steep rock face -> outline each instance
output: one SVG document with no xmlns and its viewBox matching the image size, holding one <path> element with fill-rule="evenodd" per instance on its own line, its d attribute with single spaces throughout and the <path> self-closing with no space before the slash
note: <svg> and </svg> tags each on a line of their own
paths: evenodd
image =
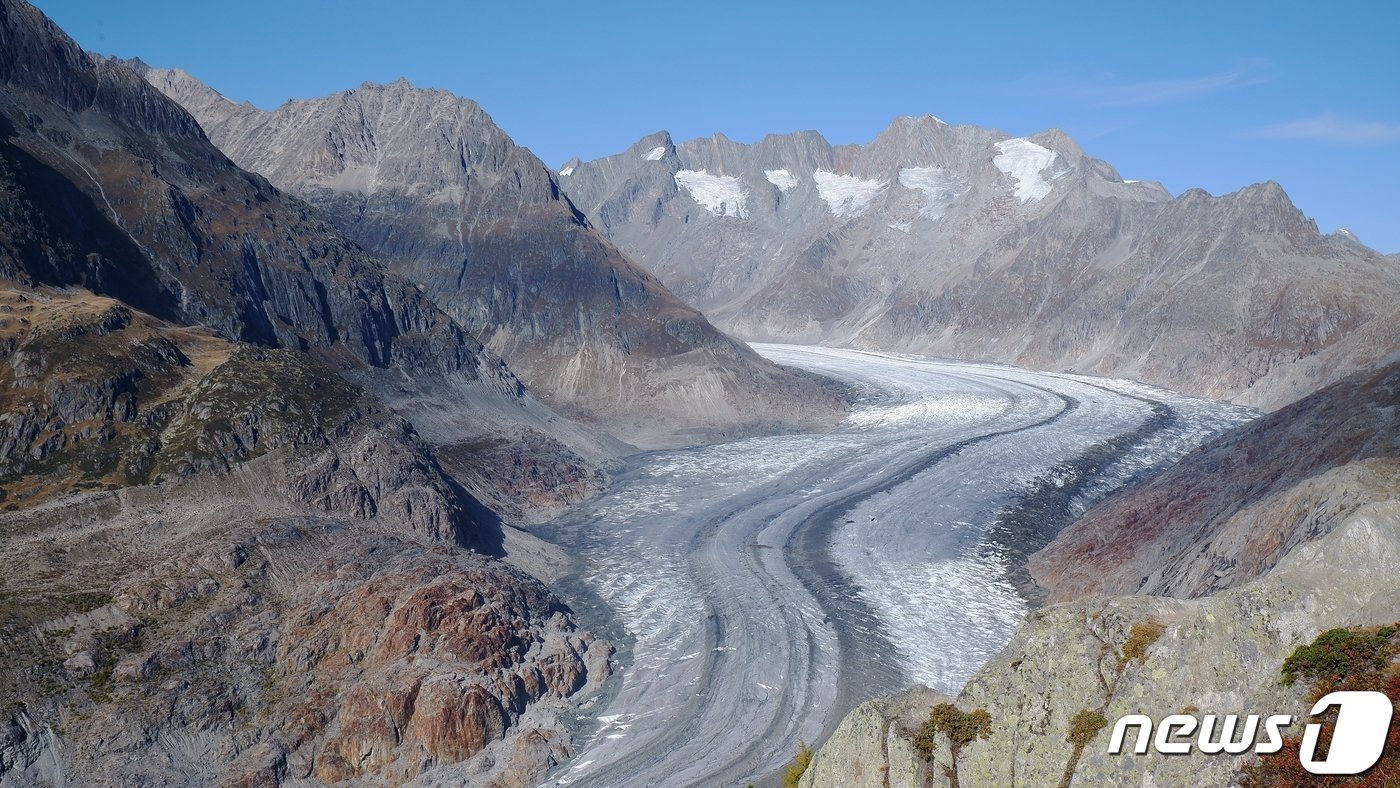
<svg viewBox="0 0 1400 788">
<path fill-rule="evenodd" d="M 620 155 L 568 167 L 559 179 L 568 196 L 623 249 L 727 330 L 746 338 L 816 342 L 939 354 L 1138 379 L 1198 395 L 1236 398 L 1271 409 L 1362 367 L 1376 351 L 1335 353 L 1318 370 L 1305 363 L 1393 310 L 1400 274 L 1394 263 L 1342 234 L 1322 236 L 1273 182 L 1217 198 L 1195 189 L 1174 199 L 1156 183 L 1126 180 L 1056 130 L 1014 140 L 994 131 L 924 118 L 899 118 L 869 145 L 832 146 L 814 132 L 770 136 L 749 146 L 718 136 L 676 144 L 664 133 L 645 138 Z M 1380 337 L 1381 355 L 1398 349 L 1394 336 Z"/>
<path fill-rule="evenodd" d="M 90 58 L 31 5 L 8 0 L 0 8 L 0 220 L 0 276 L 24 287 L 79 285 L 176 325 L 204 325 L 226 339 L 311 353 L 412 420 L 430 443 L 460 443 L 537 430 L 566 445 L 571 456 L 558 472 L 588 474 L 626 449 L 620 443 L 569 423 L 532 398 L 509 370 L 414 286 L 391 274 L 304 203 L 284 195 L 259 177 L 240 170 L 210 143 L 191 116 L 120 62 Z M 561 456 L 542 459 L 543 465 L 559 464 Z"/>
<path fill-rule="evenodd" d="M 173 326 L 109 298 L 81 290 L 0 290 L 0 469 L 0 559 L 12 567 L 0 587 L 1 718 L 0 783 L 22 785 L 83 773 L 107 785 L 174 783 L 271 784 L 292 776 L 400 782 L 431 769 L 503 786 L 533 781 L 569 753 L 569 738 L 557 716 L 607 676 L 610 646 L 575 628 L 566 611 L 537 581 L 471 550 L 501 550 L 501 530 L 443 469 L 410 425 L 305 353 L 229 342 L 208 329 Z"/>
<path fill-rule="evenodd" d="M 439 446 L 436 453 L 446 469 L 464 484 L 468 492 L 510 522 L 545 522 L 572 505 L 583 502 L 601 489 L 605 481 L 604 474 L 559 441 L 537 430 L 525 427 L 516 434 Z"/>
<path fill-rule="evenodd" d="M 891 698 L 876 699 L 862 704 L 846 716 L 827 742 L 813 756 L 799 784 L 801 788 L 825 788 L 830 785 L 847 788 L 921 788 L 928 784 L 928 765 L 914 748 L 909 732 L 919 728 L 935 704 L 952 700 L 924 687 L 915 687 Z"/>
<path fill-rule="evenodd" d="M 1215 438 L 1148 483 L 1122 492 L 1095 507 L 1029 561 L 1033 579 L 1047 590 L 1051 602 L 1097 595 L 1144 593 L 1194 598 L 1238 585 L 1265 573 L 1297 544 L 1323 536 L 1364 505 L 1400 495 L 1400 431 L 1397 427 L 1397 408 L 1400 404 L 1400 363 L 1356 375 L 1274 413 Z"/>
<path fill-rule="evenodd" d="M 558 716 L 606 676 L 608 646 L 575 628 L 565 609 L 536 581 L 474 550 L 500 552 L 504 536 L 493 515 L 446 473 L 399 405 L 440 442 L 496 436 L 495 428 L 544 429 L 605 454 L 609 450 L 529 398 L 507 370 L 416 288 L 391 275 L 307 207 L 226 161 L 185 112 L 120 64 L 91 60 L 32 6 L 0 0 L 0 474 L 0 662 L 0 784 L 268 784 L 349 770 L 364 782 L 400 782 L 428 771 L 482 784 L 532 783 L 568 752 L 569 736 Z M 351 641 L 375 647 L 372 663 L 350 648 Z"/>
<path fill-rule="evenodd" d="M 475 103 L 441 91 L 416 89 L 403 80 L 390 85 L 369 84 L 321 99 L 289 102 L 271 113 L 235 105 L 184 73 L 137 66 L 151 83 L 184 105 L 197 117 L 211 138 L 232 160 L 316 205 L 351 238 L 382 255 L 520 374 L 531 389 L 554 405 L 602 421 L 642 445 L 785 426 L 811 429 L 838 419 L 840 404 L 806 377 L 776 368 L 722 334 L 594 232 L 560 190 L 554 176 L 528 151 L 515 145 Z"/>
<path fill-rule="evenodd" d="M 160 518 L 183 508 L 170 498 L 112 509 L 87 532 L 103 550 L 81 545 L 38 512 L 22 523 L 49 538 L 52 547 L 35 549 L 35 568 L 6 577 L 3 625 L 9 665 L 0 674 L 6 688 L 0 716 L 21 732 L 0 745 L 0 780 L 23 786 L 54 765 L 95 785 L 185 784 L 265 785 L 300 779 L 400 783 L 423 774 L 452 774 L 482 786 L 534 781 L 567 753 L 568 736 L 556 722 L 556 713 L 596 690 L 608 670 L 609 645 L 576 628 L 543 586 L 495 561 L 317 517 L 265 515 L 258 521 L 200 516 L 183 506 L 186 519 L 174 528 Z M 134 536 L 165 558 L 154 564 L 120 542 Z M 27 583 L 60 564 L 71 569 L 51 578 L 43 594 Z M 101 591 L 67 592 L 73 580 Z M 13 516 L 1 527 L 16 534 Z"/>
<path fill-rule="evenodd" d="M 28 508 L 82 491 L 185 481 L 200 475 L 227 473 L 235 466 L 267 456 L 281 469 L 275 487 L 286 496 L 327 514 L 367 519 L 392 511 L 428 540 L 475 544 L 469 498 L 447 478 L 409 424 L 385 411 L 373 398 L 304 354 L 228 342 L 205 329 L 176 327 L 107 298 L 80 291 L 0 290 L 0 472 L 0 499 L 9 511 Z"/>
<path fill-rule="evenodd" d="M 7 2 L 0 9 L 0 80 L 0 186 L 6 197 L 0 241 L 0 276 L 38 284 L 77 285 L 119 298 L 161 318 L 210 326 L 230 339 L 294 348 L 344 346 L 362 363 L 377 366 L 422 364 L 496 377 L 497 369 L 481 369 L 480 348 L 414 288 L 383 273 L 379 266 L 303 205 L 282 196 L 261 179 L 239 170 L 210 144 L 192 118 L 119 62 L 91 59 L 36 10 L 23 3 Z"/>
<path fill-rule="evenodd" d="M 1070 747 L 1065 737 L 1075 711 L 1094 708 L 1104 695 L 1099 675 L 1116 670 L 1118 654 L 1102 642 L 1121 649 L 1132 624 L 1155 619 L 1167 627 L 1142 660 L 1129 660 L 1103 712 L 1110 722 L 1128 713 L 1148 713 L 1157 717 L 1193 705 L 1205 713 L 1290 713 L 1303 720 L 1309 704 L 1304 686 L 1284 687 L 1279 680 L 1282 661 L 1298 646 L 1331 627 L 1393 624 L 1400 599 L 1392 578 L 1400 560 L 1400 506 L 1393 500 L 1362 508 L 1324 539 L 1300 546 L 1263 579 L 1200 600 L 1182 601 L 1140 596 L 1059 606 L 1047 610 L 1043 619 L 1030 622 L 999 657 L 969 683 L 960 700 L 970 707 L 981 706 L 1008 723 L 990 738 L 965 748 L 961 768 L 967 784 L 1003 783 L 1014 767 L 1023 784 L 1043 784 L 1061 777 Z M 1230 785 L 1240 759 L 1196 754 L 1189 756 L 1115 756 L 1107 754 L 1108 730 L 1093 738 L 1074 772 L 1074 784 L 1140 783 L 1149 772 L 1158 784 Z M 1004 755 L 1017 737 L 1023 756 L 1009 761 Z"/>
<path fill-rule="evenodd" d="M 1245 756 L 1215 755 L 1108 754 L 1111 724 L 1125 714 L 1147 714 L 1157 720 L 1169 713 L 1248 714 L 1290 713 L 1296 721 L 1289 734 L 1298 736 L 1310 705 L 1306 687 L 1281 685 L 1279 672 L 1286 656 L 1327 628 L 1394 623 L 1400 600 L 1393 578 L 1400 561 L 1400 502 L 1391 500 L 1362 507 L 1324 538 L 1298 546 L 1268 574 L 1236 588 L 1199 599 L 1181 600 L 1141 595 L 1079 601 L 1047 608 L 1032 615 L 1000 654 L 974 676 L 957 700 L 962 710 L 986 709 L 991 719 L 990 735 L 963 746 L 954 767 L 945 741 L 933 754 L 933 766 L 924 766 L 932 785 L 948 785 L 944 767 L 955 768 L 962 786 L 1224 785 L 1236 784 Z M 848 773 L 858 763 L 880 763 L 886 745 L 871 735 L 850 735 L 823 745 L 813 760 L 836 773 Z M 1090 737 L 1075 762 L 1069 736 L 1076 713 L 1099 710 L 1109 724 Z M 1125 654 L 1135 624 L 1159 624 L 1155 639 L 1141 639 L 1141 648 Z M 922 765 L 907 756 L 888 759 L 893 773 Z"/>
<path fill-rule="evenodd" d="M 1244 404 L 1267 407 L 1295 401 L 1313 392 L 1344 379 L 1360 370 L 1369 370 L 1400 361 L 1400 349 L 1397 345 L 1395 326 L 1400 324 L 1400 309 L 1393 309 L 1373 318 L 1347 334 L 1338 341 L 1289 365 L 1271 370 L 1251 389 L 1237 398 Z M 1400 271 L 1400 262 L 1392 256 L 1385 258 Z"/>
</svg>

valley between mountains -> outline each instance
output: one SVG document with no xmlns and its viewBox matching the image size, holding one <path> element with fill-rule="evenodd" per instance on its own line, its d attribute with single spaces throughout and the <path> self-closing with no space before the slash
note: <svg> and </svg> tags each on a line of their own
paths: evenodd
<svg viewBox="0 0 1400 788">
<path fill-rule="evenodd" d="M 1247 409 L 1196 400 L 1130 383 L 1035 373 L 1013 368 L 825 348 L 759 345 L 765 357 L 846 381 L 860 394 L 848 422 L 829 434 L 756 439 L 634 457 L 606 494 L 545 532 L 581 559 L 579 582 L 603 603 L 627 634 L 628 659 L 609 701 L 596 712 L 601 723 L 555 785 L 742 785 L 777 773 L 804 741 L 821 742 L 854 705 L 916 683 L 953 693 L 1007 642 L 1028 609 L 1010 573 L 1057 528 L 1119 485 L 1172 461 L 1204 439 L 1252 417 Z M 1012 524 L 1024 506 L 1037 506 L 1041 530 L 1026 534 Z"/>
<path fill-rule="evenodd" d="M 1400 593 L 1400 259 L 1317 227 L 1273 181 L 1217 196 L 1126 178 L 1057 129 L 1020 137 L 928 116 L 898 118 L 869 143 L 834 145 L 811 130 L 742 141 L 651 134 L 611 156 L 549 168 L 470 99 L 396 80 L 264 108 L 232 101 L 185 71 L 87 52 L 25 0 L 0 0 L 0 563 L 0 786 L 777 786 L 914 786 L 1271 785 L 1277 762 L 1107 754 L 1099 719 L 1134 713 L 1304 711 L 1325 682 L 1400 691 Z M 1373 645 L 1366 669 L 1281 683 L 1288 656 L 1332 628 Z M 950 718 L 981 722 L 964 742 L 936 723 Z M 1400 752 L 1375 774 L 1400 774 Z"/>
</svg>

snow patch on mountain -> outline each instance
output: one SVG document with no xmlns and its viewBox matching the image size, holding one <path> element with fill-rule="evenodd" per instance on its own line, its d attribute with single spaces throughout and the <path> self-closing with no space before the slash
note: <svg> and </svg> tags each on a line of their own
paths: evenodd
<svg viewBox="0 0 1400 788">
<path fill-rule="evenodd" d="M 858 216 L 866 211 L 875 197 L 886 188 L 887 184 L 878 180 L 867 180 L 851 175 L 842 175 L 818 169 L 813 175 L 820 197 L 826 202 L 831 213 L 837 217 Z"/>
<path fill-rule="evenodd" d="M 997 169 L 1013 178 L 1016 182 L 1015 194 L 1022 203 L 1042 199 L 1051 192 L 1051 184 L 1042 174 L 1057 158 L 1057 154 L 1053 151 L 1022 138 L 1015 138 L 999 142 L 994 146 L 999 153 L 992 160 Z"/>
<path fill-rule="evenodd" d="M 747 218 L 748 214 L 745 194 L 740 179 L 732 176 L 712 175 L 703 169 L 699 171 L 682 169 L 673 176 L 676 184 L 684 189 L 696 203 L 714 215 Z"/>
<path fill-rule="evenodd" d="M 898 179 L 901 186 L 913 190 L 919 191 L 925 196 L 925 204 L 920 210 L 920 215 L 927 218 L 936 219 L 942 216 L 944 210 L 961 189 L 959 180 L 940 166 L 903 168 L 899 172 Z"/>
<path fill-rule="evenodd" d="M 665 146 L 658 146 L 649 151 L 641 157 L 643 160 L 650 161 L 657 161 L 664 157 L 666 150 Z"/>
<path fill-rule="evenodd" d="M 569 176 L 573 173 L 575 169 L 573 166 L 569 166 L 562 169 L 558 171 L 558 175 L 565 177 Z"/>
<path fill-rule="evenodd" d="M 765 178 L 782 192 L 785 192 L 795 187 L 798 181 L 788 170 L 784 169 L 764 170 Z"/>
<path fill-rule="evenodd" d="M 377 170 L 373 165 L 359 164 L 352 164 L 347 166 L 340 172 L 322 181 L 326 187 L 336 192 L 369 195 L 374 193 L 377 183 Z"/>
</svg>

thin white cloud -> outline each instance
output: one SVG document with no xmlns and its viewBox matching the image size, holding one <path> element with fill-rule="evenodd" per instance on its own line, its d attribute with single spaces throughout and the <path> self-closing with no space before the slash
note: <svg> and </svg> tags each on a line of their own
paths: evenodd
<svg viewBox="0 0 1400 788">
<path fill-rule="evenodd" d="M 1304 118 L 1281 124 L 1247 131 L 1246 136 L 1257 138 L 1280 139 L 1356 145 L 1379 144 L 1400 141 L 1400 126 L 1380 122 L 1351 120 L 1338 117 L 1328 111 L 1314 117 Z"/>
<path fill-rule="evenodd" d="M 1276 78 L 1277 74 L 1272 72 L 1267 61 L 1262 59 L 1250 59 L 1229 70 L 1199 76 L 1130 82 L 1119 81 L 1110 75 L 1077 83 L 1065 91 L 1072 96 L 1099 106 L 1110 107 L 1142 106 L 1176 101 L 1263 84 Z"/>
</svg>

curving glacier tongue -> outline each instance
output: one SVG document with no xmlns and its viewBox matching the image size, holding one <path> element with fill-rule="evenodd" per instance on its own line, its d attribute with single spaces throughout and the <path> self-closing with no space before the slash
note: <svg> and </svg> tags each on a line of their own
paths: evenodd
<svg viewBox="0 0 1400 788">
<path fill-rule="evenodd" d="M 861 394 L 851 417 L 832 433 L 761 438 L 635 457 L 608 494 L 548 530 L 579 558 L 578 582 L 603 602 L 629 641 L 620 678 L 581 752 L 554 777 L 555 785 L 739 784 L 771 774 L 790 759 L 800 740 L 815 744 L 856 703 L 917 681 L 951 692 L 1004 644 L 1027 610 L 1014 570 L 1036 535 L 1014 525 L 1022 503 L 1053 501 L 1066 518 L 1084 503 L 1250 414 L 1243 409 L 1206 403 L 1131 384 L 923 358 L 814 347 L 758 345 L 760 353 L 779 363 L 803 367 L 846 381 Z"/>
</svg>

